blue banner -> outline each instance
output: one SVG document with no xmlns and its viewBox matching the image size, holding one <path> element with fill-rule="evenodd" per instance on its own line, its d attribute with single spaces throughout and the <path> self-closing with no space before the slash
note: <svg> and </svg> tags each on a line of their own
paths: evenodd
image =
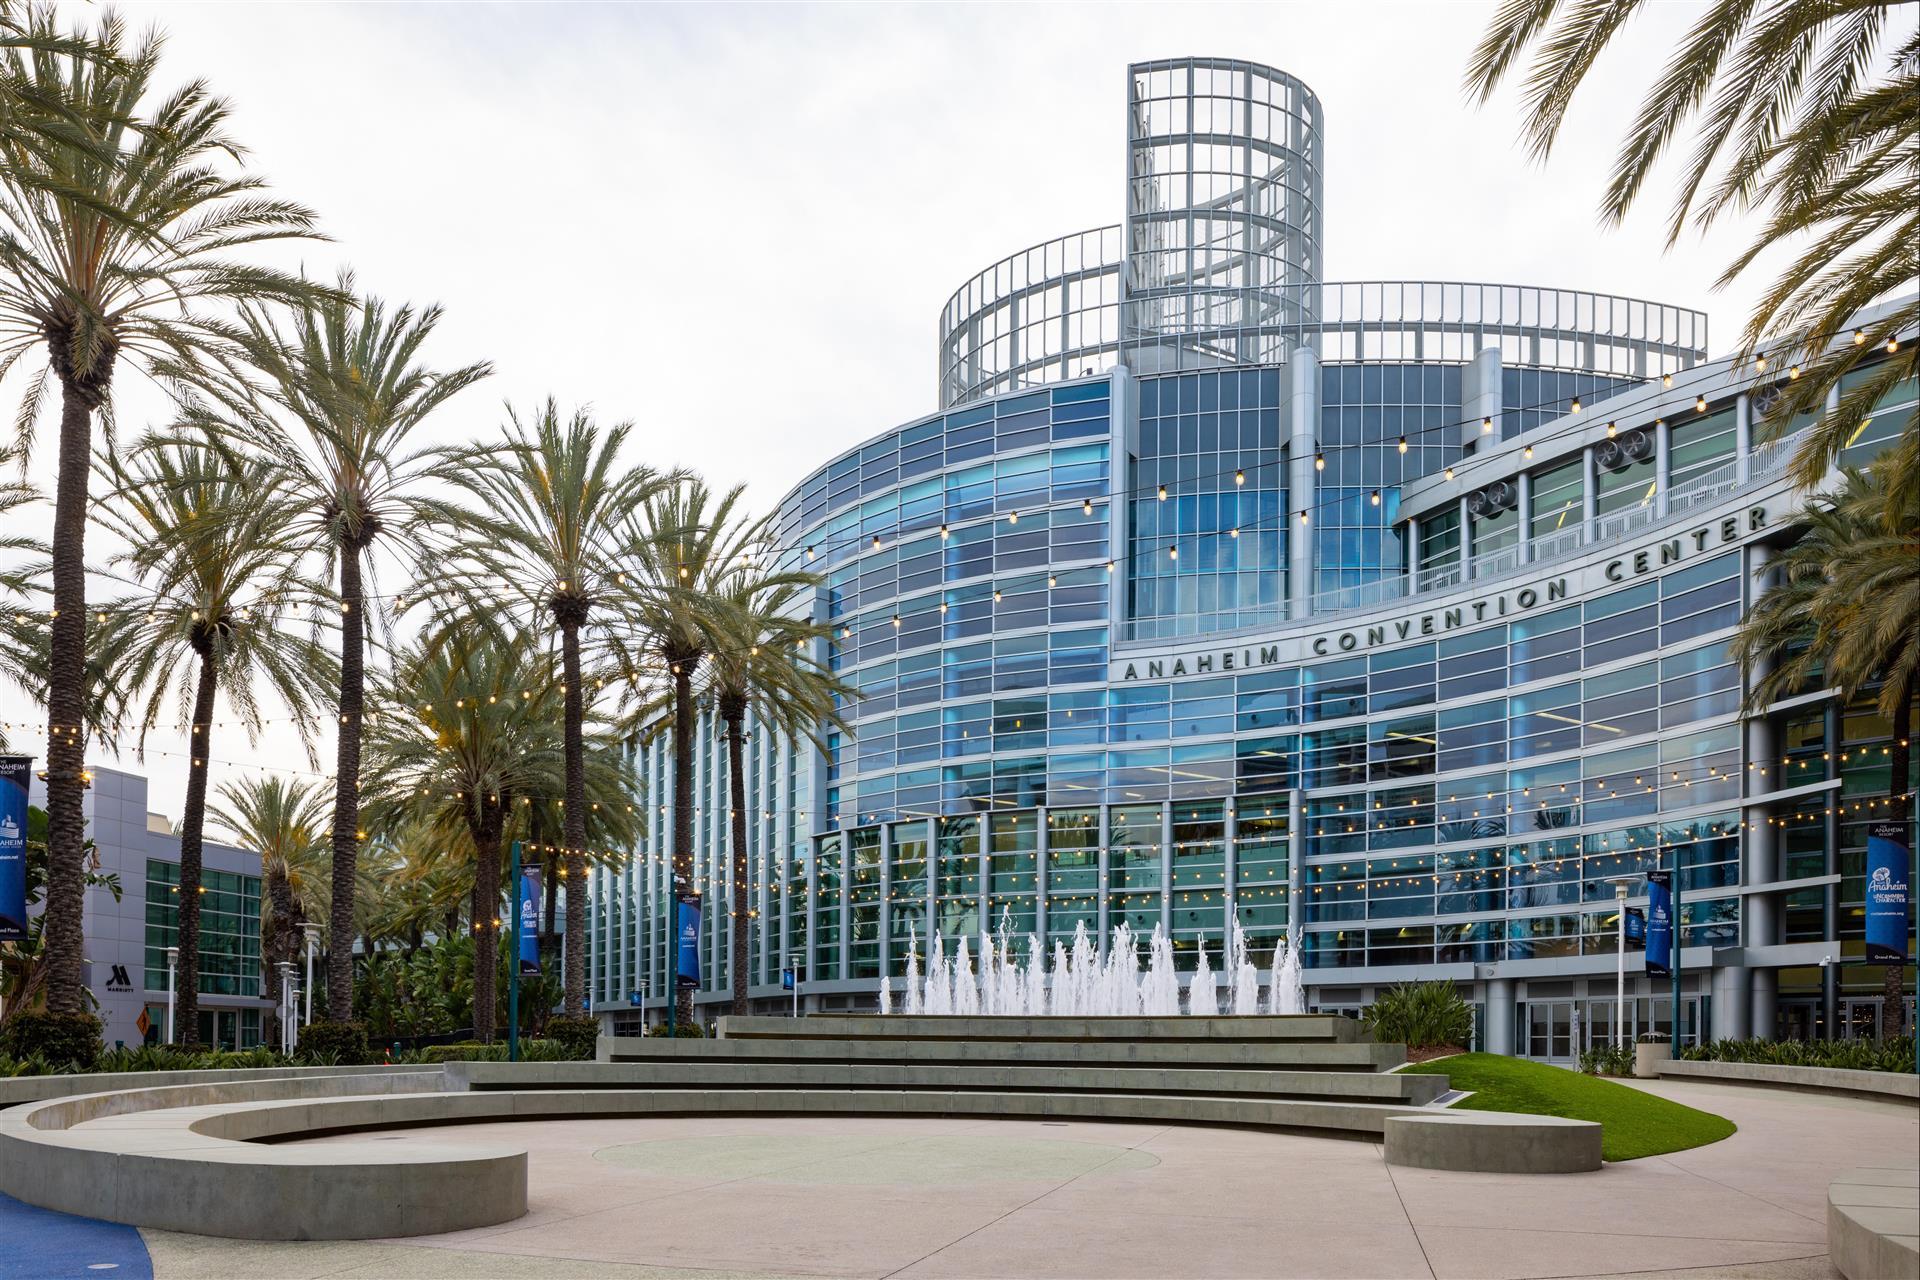
<svg viewBox="0 0 1920 1280">
<path fill-rule="evenodd" d="M 1671 892 L 1673 872 L 1657 870 L 1647 873 L 1648 906 L 1645 927 L 1645 973 L 1655 976 L 1669 976 L 1672 972 L 1676 936 Z"/>
<path fill-rule="evenodd" d="M 680 988 L 697 988 L 701 985 L 699 940 L 701 920 L 701 900 L 696 894 L 679 895 L 677 910 L 677 983 Z"/>
<path fill-rule="evenodd" d="M 0 756 L 0 942 L 23 942 L 27 939 L 26 872 L 27 795 L 33 757 L 23 756 Z"/>
<path fill-rule="evenodd" d="M 1626 909 L 1625 928 L 1626 941 L 1629 945 L 1644 944 L 1646 937 L 1646 915 L 1640 908 L 1631 908 Z"/>
<path fill-rule="evenodd" d="M 1910 892 L 1909 859 L 1905 822 L 1874 823 L 1868 830 L 1865 899 L 1865 958 L 1868 963 L 1905 963 L 1907 953 Z"/>
<path fill-rule="evenodd" d="M 542 870 L 539 866 L 522 867 L 518 896 L 518 950 L 519 972 L 524 976 L 537 976 L 540 970 L 539 951 L 539 914 L 542 895 Z"/>
</svg>

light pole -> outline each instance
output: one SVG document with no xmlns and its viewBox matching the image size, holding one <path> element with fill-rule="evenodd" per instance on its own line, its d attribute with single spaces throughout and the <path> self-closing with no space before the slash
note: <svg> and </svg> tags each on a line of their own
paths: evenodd
<svg viewBox="0 0 1920 1280">
<path fill-rule="evenodd" d="M 798 951 L 791 951 L 788 956 L 788 963 L 793 975 L 793 981 L 792 1016 L 798 1019 L 800 1006 L 800 964 L 802 953 Z"/>
<path fill-rule="evenodd" d="M 174 1041 L 176 971 L 178 950 L 177 946 L 165 948 L 168 968 L 167 993 L 168 1000 L 164 1041 L 171 1045 Z"/>
<path fill-rule="evenodd" d="M 302 1026 L 310 1024 L 312 1011 L 313 970 L 320 930 L 317 924 L 304 921 L 301 926 L 305 939 L 304 1013 L 300 1020 Z"/>
<path fill-rule="evenodd" d="M 292 965 L 290 961 L 283 960 L 278 962 L 282 982 L 281 1003 L 283 1014 L 281 1021 L 282 1053 L 290 1055 L 292 1050 L 291 1035 L 296 1006 L 292 992 Z"/>
<path fill-rule="evenodd" d="M 1625 1007 L 1625 980 L 1627 931 L 1626 927 L 1628 884 L 1625 880 L 1615 880 L 1617 918 L 1617 985 L 1614 1036 L 1615 1048 L 1624 1047 Z"/>
</svg>

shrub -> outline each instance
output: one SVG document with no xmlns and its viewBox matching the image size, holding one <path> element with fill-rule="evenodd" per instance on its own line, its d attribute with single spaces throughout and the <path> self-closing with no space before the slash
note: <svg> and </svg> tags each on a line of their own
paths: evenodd
<svg viewBox="0 0 1920 1280">
<path fill-rule="evenodd" d="M 1460 995 L 1452 983 L 1441 981 L 1402 983 L 1378 994 L 1374 1002 L 1362 1011 L 1361 1020 L 1378 1043 L 1403 1043 L 1411 1050 L 1445 1047 L 1464 1048 L 1471 1042 L 1474 1017 L 1472 1008 Z"/>
<path fill-rule="evenodd" d="M 566 1049 L 569 1057 L 578 1060 L 591 1060 L 596 1056 L 600 1024 L 598 1019 L 586 1016 L 557 1016 L 547 1020 L 545 1037 L 557 1042 Z"/>
<path fill-rule="evenodd" d="M 1579 1060 L 1579 1068 L 1583 1073 L 1596 1075 L 1627 1076 L 1632 1074 L 1634 1062 L 1634 1050 L 1626 1046 L 1607 1045 L 1583 1050 Z"/>
<path fill-rule="evenodd" d="M 301 1030 L 294 1061 L 300 1065 L 363 1065 L 372 1061 L 373 1056 L 369 1046 L 365 1024 L 357 1022 L 315 1020 Z"/>
<path fill-rule="evenodd" d="M 678 1024 L 675 1033 L 678 1038 L 704 1038 L 705 1032 L 699 1024 L 682 1022 Z M 647 1030 L 646 1035 L 664 1037 L 668 1035 L 668 1025 L 665 1021 L 651 1025 Z"/>
<path fill-rule="evenodd" d="M 427 1046 L 403 1056 L 403 1061 L 409 1064 L 441 1064 L 451 1061 L 509 1062 L 509 1046 L 504 1041 L 488 1043 L 470 1041 L 445 1045 Z M 557 1040 L 545 1038 L 523 1038 L 520 1044 L 521 1061 L 573 1061 L 573 1056 L 566 1045 Z"/>
<path fill-rule="evenodd" d="M 1719 1040 L 1706 1045 L 1687 1046 L 1681 1056 L 1688 1060 L 1816 1067 L 1908 1073 L 1915 1072 L 1915 1041 L 1903 1037 L 1890 1040 L 1863 1039 L 1828 1041 Z"/>
<path fill-rule="evenodd" d="M 0 1030 L 0 1055 L 18 1059 L 38 1058 L 56 1071 L 93 1071 L 102 1051 L 102 1022 L 92 1013 L 57 1014 L 43 1011 L 25 1010 L 13 1015 Z"/>
</svg>

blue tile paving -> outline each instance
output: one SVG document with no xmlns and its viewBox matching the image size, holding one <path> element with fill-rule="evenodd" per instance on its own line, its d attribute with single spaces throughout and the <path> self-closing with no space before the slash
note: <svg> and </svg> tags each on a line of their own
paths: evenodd
<svg viewBox="0 0 1920 1280">
<path fill-rule="evenodd" d="M 133 1227 L 46 1210 L 0 1194 L 0 1280 L 108 1280 L 152 1280 L 153 1272 L 150 1258 L 139 1232 Z"/>
</svg>

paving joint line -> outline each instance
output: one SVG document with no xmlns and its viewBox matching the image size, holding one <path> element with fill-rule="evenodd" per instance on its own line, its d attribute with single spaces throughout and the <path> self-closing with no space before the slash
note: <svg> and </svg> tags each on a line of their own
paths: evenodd
<svg viewBox="0 0 1920 1280">
<path fill-rule="evenodd" d="M 1418 1225 L 1413 1220 L 1393 1172 L 1393 1165 L 1384 1158 L 1384 1142 L 1377 1146 L 1385 1170 L 1409 1230 L 1421 1252 L 1423 1261 L 1431 1280 L 1437 1280 L 1438 1273 L 1434 1267 Z"/>
<path fill-rule="evenodd" d="M 937 1248 L 890 1271 L 882 1273 L 879 1280 L 888 1280 L 991 1227 L 1072 1184 L 1099 1171 L 1120 1158 L 1127 1152 L 1139 1149 L 1136 1145 L 1121 1148 L 1119 1152 L 1093 1167 L 1073 1176 L 1026 1201 L 1012 1207 L 974 1228 L 965 1232 Z M 1149 1133 L 1142 1141 L 1147 1141 L 1168 1131 L 1173 1126 L 1162 1126 Z"/>
</svg>

